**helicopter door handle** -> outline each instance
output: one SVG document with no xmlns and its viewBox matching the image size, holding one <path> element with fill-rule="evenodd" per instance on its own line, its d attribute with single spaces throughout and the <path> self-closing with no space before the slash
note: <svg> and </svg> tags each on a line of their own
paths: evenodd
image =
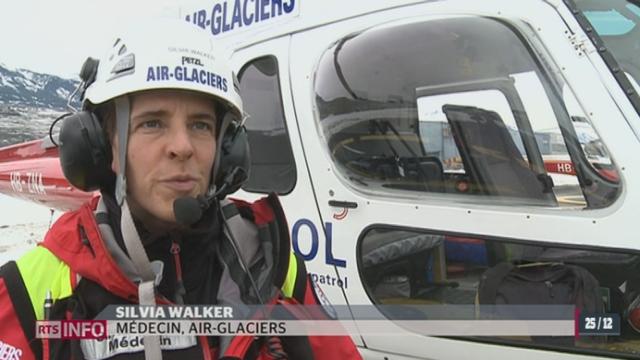
<svg viewBox="0 0 640 360">
<path fill-rule="evenodd" d="M 343 208 L 354 209 L 358 207 L 358 204 L 355 202 L 345 201 L 329 200 L 328 202 L 329 206 Z"/>
</svg>

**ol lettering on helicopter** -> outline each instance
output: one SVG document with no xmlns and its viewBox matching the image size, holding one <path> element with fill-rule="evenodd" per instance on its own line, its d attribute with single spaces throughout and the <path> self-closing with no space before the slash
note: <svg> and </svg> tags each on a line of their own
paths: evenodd
<svg viewBox="0 0 640 360">
<path fill-rule="evenodd" d="M 302 218 L 295 222 L 292 228 L 292 234 L 293 248 L 295 252 L 302 256 L 305 261 L 313 260 L 318 254 L 319 250 L 319 236 L 317 227 L 310 219 Z M 332 223 L 327 221 L 324 225 L 324 230 L 326 238 L 325 245 L 325 264 L 346 268 L 346 260 L 337 258 L 333 255 L 332 246 Z M 301 236 L 301 230 L 305 228 L 308 229 L 309 237 Z M 303 251 L 300 246 L 301 242 L 307 243 L 310 242 L 310 247 L 305 247 Z"/>
</svg>

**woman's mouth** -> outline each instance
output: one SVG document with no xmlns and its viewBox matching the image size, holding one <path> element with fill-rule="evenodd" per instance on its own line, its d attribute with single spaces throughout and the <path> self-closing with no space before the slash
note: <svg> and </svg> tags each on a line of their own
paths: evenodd
<svg viewBox="0 0 640 360">
<path fill-rule="evenodd" d="M 191 192 L 198 184 L 195 178 L 187 176 L 176 176 L 163 180 L 162 183 L 169 188 L 177 192 Z"/>
</svg>

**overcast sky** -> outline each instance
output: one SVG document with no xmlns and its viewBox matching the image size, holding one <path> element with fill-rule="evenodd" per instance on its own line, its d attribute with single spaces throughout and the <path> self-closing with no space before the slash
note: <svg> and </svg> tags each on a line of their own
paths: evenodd
<svg viewBox="0 0 640 360">
<path fill-rule="evenodd" d="M 143 17 L 173 14 L 177 15 L 177 10 L 170 11 L 166 5 L 170 0 L 2 0 L 0 4 L 0 62 L 12 67 L 22 68 L 67 77 L 76 77 L 85 58 L 90 55 L 97 57 L 104 53 L 111 42 L 119 26 L 135 19 Z"/>
</svg>

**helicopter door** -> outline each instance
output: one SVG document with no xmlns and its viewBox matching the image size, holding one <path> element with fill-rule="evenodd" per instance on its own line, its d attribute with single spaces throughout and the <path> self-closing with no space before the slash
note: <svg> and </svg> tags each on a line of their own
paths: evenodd
<svg viewBox="0 0 640 360">
<path fill-rule="evenodd" d="M 579 267 L 596 279 L 611 311 L 625 312 L 618 300 L 635 292 L 618 293 L 621 285 L 637 284 L 630 271 L 638 265 L 638 251 L 621 250 L 633 242 L 616 238 L 613 248 L 577 251 L 586 247 L 602 246 L 601 238 L 585 228 L 578 214 L 610 207 L 623 192 L 620 177 L 602 175 L 588 158 L 576 119 L 590 119 L 561 78 L 549 75 L 558 73 L 539 45 L 541 40 L 529 30 L 536 27 L 518 20 L 518 9 L 509 8 L 513 18 L 450 15 L 442 2 L 391 10 L 337 23 L 293 35 L 290 67 L 292 91 L 302 142 L 321 219 L 331 247 L 325 258 L 335 263 L 347 299 L 355 314 L 360 305 L 368 305 L 387 319 L 400 320 L 384 310 L 394 304 L 462 306 L 474 310 L 482 276 L 503 262 L 517 266 L 562 261 Z M 424 336 L 395 322 L 389 329 L 403 337 L 373 335 L 360 328 L 366 348 L 397 354 L 431 358 L 466 358 L 471 352 L 480 357 L 517 355 L 521 348 L 557 349 L 558 345 L 568 352 L 588 352 L 591 344 L 577 343 L 563 335 L 556 339 L 538 335 L 514 337 L 504 333 L 488 337 L 463 338 L 459 328 L 430 329 L 446 337 Z M 550 7 L 527 3 L 527 19 L 544 19 L 547 31 L 564 31 L 564 25 Z M 558 358 L 569 354 L 540 351 L 538 358 Z M 619 175 L 615 162 L 610 158 L 604 161 Z M 623 264 L 625 276 L 613 275 L 620 270 L 615 263 Z M 313 246 L 301 247 L 303 254 L 313 252 Z M 434 318 L 452 319 L 442 312 Z M 606 351 L 617 351 L 612 341 Z M 572 325 L 572 310 L 565 324 Z M 542 267 L 532 270 L 541 273 L 547 270 Z M 477 8 L 478 15 L 490 10 Z M 475 319 L 473 310 L 467 320 Z"/>
</svg>

